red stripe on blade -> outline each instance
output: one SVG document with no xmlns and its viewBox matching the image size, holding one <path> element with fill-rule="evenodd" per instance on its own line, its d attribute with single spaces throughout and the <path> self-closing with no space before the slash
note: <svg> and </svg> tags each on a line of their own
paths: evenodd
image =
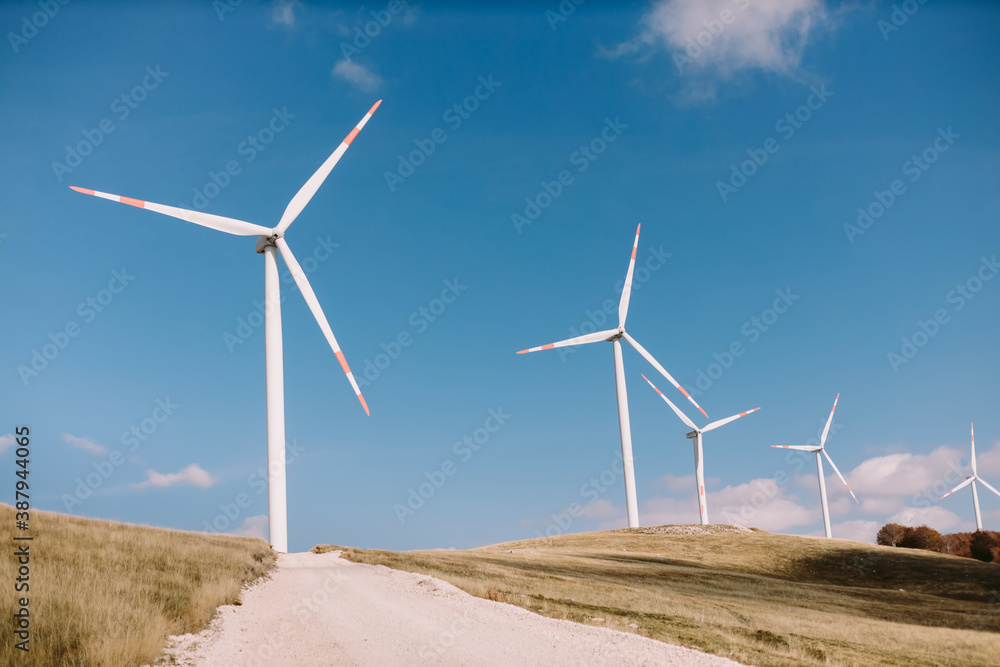
<svg viewBox="0 0 1000 667">
<path fill-rule="evenodd" d="M 344 139 L 343 143 L 350 145 L 354 139 L 358 134 L 361 130 L 359 128 L 355 127 L 348 136 Z"/>
<path fill-rule="evenodd" d="M 141 208 L 144 208 L 145 202 L 142 200 L 134 199 L 123 196 L 119 198 L 121 203 L 127 204 Z"/>
<path fill-rule="evenodd" d="M 336 351 L 336 356 L 346 375 L 351 373 L 351 372 L 345 358 L 344 354 L 340 351 Z"/>
</svg>

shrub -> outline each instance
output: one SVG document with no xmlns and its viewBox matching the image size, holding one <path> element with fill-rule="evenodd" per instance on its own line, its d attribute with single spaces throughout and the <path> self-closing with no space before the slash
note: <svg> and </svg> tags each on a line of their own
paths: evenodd
<svg viewBox="0 0 1000 667">
<path fill-rule="evenodd" d="M 969 544 L 969 550 L 972 557 L 983 562 L 992 562 L 994 558 L 993 548 L 996 546 L 994 536 L 984 531 L 976 531 L 971 537 Z"/>
</svg>

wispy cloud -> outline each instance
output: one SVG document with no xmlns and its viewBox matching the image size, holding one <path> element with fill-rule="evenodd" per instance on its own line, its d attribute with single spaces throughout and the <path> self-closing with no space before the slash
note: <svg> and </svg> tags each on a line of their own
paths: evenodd
<svg viewBox="0 0 1000 667">
<path fill-rule="evenodd" d="M 106 454 L 108 450 L 105 446 L 101 445 L 90 438 L 86 437 L 80 437 L 64 432 L 61 436 L 62 441 L 74 447 L 85 451 L 96 456 Z"/>
<path fill-rule="evenodd" d="M 613 505 L 609 499 L 598 499 L 597 501 L 588 504 L 583 507 L 581 511 L 581 516 L 585 518 L 594 519 L 607 519 L 613 517 L 618 517 L 620 510 Z"/>
<path fill-rule="evenodd" d="M 8 434 L 0 436 L 0 455 L 8 448 L 14 445 L 16 441 L 13 434 Z"/>
<path fill-rule="evenodd" d="M 268 540 L 268 519 L 267 515 L 256 515 L 245 518 L 239 527 L 230 532 L 236 536 L 259 538 Z"/>
<path fill-rule="evenodd" d="M 601 50 L 604 57 L 615 58 L 630 55 L 643 58 L 660 49 L 668 51 L 676 69 L 684 79 L 688 94 L 695 97 L 712 98 L 720 82 L 744 71 L 759 70 L 779 75 L 797 77 L 800 73 L 801 62 L 807 46 L 818 31 L 832 27 L 834 21 L 826 9 L 825 0 L 656 0 L 641 20 L 638 35 L 613 48 Z"/>
<path fill-rule="evenodd" d="M 336 63 L 332 72 L 333 75 L 350 83 L 365 92 L 371 92 L 378 88 L 382 83 L 382 79 L 370 69 L 364 65 L 355 62 L 348 58 L 344 58 Z"/>
<path fill-rule="evenodd" d="M 278 25 L 290 28 L 294 27 L 296 23 L 296 11 L 300 4 L 297 0 L 275 0 L 272 9 L 272 22 Z"/>
<path fill-rule="evenodd" d="M 150 469 L 146 471 L 147 479 L 140 483 L 132 484 L 133 488 L 140 489 L 153 487 L 158 488 L 166 488 L 177 485 L 189 485 L 204 488 L 211 488 L 217 481 L 206 471 L 197 464 L 191 464 L 176 473 L 160 473 Z"/>
</svg>

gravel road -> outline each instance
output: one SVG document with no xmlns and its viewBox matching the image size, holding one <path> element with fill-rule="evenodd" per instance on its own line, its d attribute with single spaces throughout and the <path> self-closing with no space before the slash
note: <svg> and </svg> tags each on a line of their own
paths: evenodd
<svg viewBox="0 0 1000 667">
<path fill-rule="evenodd" d="M 209 629 L 199 634 L 171 638 L 167 664 L 207 667 L 214 666 L 415 665 L 649 665 L 696 667 L 734 666 L 740 663 L 627 633 L 543 617 L 518 607 L 473 597 L 450 584 L 428 576 L 348 562 L 334 552 L 323 554 L 302 553 L 281 555 L 272 577 L 244 591 L 241 605 L 223 607 Z"/>
</svg>

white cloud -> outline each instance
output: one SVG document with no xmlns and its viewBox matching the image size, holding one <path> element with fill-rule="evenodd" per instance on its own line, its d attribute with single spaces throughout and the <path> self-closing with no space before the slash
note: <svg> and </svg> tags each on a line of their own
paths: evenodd
<svg viewBox="0 0 1000 667">
<path fill-rule="evenodd" d="M 878 530 L 884 525 L 878 521 L 868 520 L 852 520 L 833 524 L 831 527 L 832 534 L 837 538 L 869 543 L 874 544 Z M 821 530 L 817 535 L 825 535 Z"/>
<path fill-rule="evenodd" d="M 246 517 L 240 525 L 230 533 L 236 536 L 260 538 L 266 540 L 268 539 L 268 516 L 265 514 Z"/>
<path fill-rule="evenodd" d="M 807 508 L 799 502 L 797 495 L 787 493 L 788 489 L 777 485 L 773 479 L 760 478 L 735 486 L 728 486 L 717 492 L 708 494 L 708 508 L 710 520 L 717 523 L 729 523 L 760 528 L 772 532 L 782 532 L 796 526 L 810 525 L 818 520 L 820 513 L 819 507 Z"/>
<path fill-rule="evenodd" d="M 673 493 L 690 491 L 696 488 L 695 483 L 695 475 L 693 474 L 679 476 L 668 473 L 657 480 L 657 484 Z M 705 482 L 707 488 L 711 488 L 719 484 L 721 478 L 710 477 L 706 477 Z"/>
<path fill-rule="evenodd" d="M 291 28 L 295 26 L 296 20 L 295 11 L 301 4 L 296 0 L 277 0 L 273 3 L 272 14 L 272 22 L 279 25 Z"/>
<path fill-rule="evenodd" d="M 889 515 L 898 511 L 904 507 L 905 503 L 904 498 L 897 496 L 889 497 L 860 497 L 862 513 L 869 514 Z"/>
<path fill-rule="evenodd" d="M 581 513 L 582 518 L 595 519 L 607 519 L 612 517 L 616 517 L 621 514 L 621 510 L 613 505 L 610 500 L 603 498 L 583 506 Z"/>
<path fill-rule="evenodd" d="M 826 483 L 831 517 L 843 520 L 832 524 L 833 536 L 872 543 L 879 528 L 889 522 L 912 526 L 925 524 L 943 533 L 974 530 L 971 491 L 967 489 L 943 501 L 939 498 L 968 475 L 968 449 L 941 446 L 926 454 L 890 453 L 865 459 L 853 469 L 844 472 L 861 505 L 855 503 L 840 480 L 826 463 Z M 713 479 L 707 494 L 709 519 L 714 523 L 733 523 L 780 533 L 823 535 L 817 475 L 793 472 L 784 486 L 779 486 L 774 479 L 760 478 L 741 484 L 713 490 L 719 480 Z M 699 523 L 699 515 L 693 475 L 668 475 L 657 478 L 654 497 L 644 497 L 639 513 L 642 526 Z M 573 530 L 605 530 L 623 527 L 627 524 L 625 508 L 607 499 L 586 506 L 580 519 L 595 522 Z M 980 474 L 997 465 L 996 477 L 1000 477 L 1000 441 L 988 449 L 980 449 L 978 456 Z M 1000 510 L 990 509 L 998 501 L 981 488 L 982 511 L 985 522 L 1000 523 Z"/>
<path fill-rule="evenodd" d="M 661 525 L 698 523 L 700 521 L 697 503 L 696 495 L 692 493 L 685 497 L 655 497 L 645 502 L 639 514 L 642 525 L 651 526 Z"/>
<path fill-rule="evenodd" d="M 16 441 L 13 434 L 7 434 L 0 437 L 0 455 L 8 448 L 14 445 Z"/>
<path fill-rule="evenodd" d="M 688 95 L 711 99 L 715 94 L 716 79 L 728 79 L 740 71 L 758 70 L 788 76 L 798 76 L 803 54 L 812 34 L 821 28 L 831 27 L 832 21 L 826 11 L 825 0 L 655 0 L 651 9 L 641 20 L 641 29 L 638 35 L 612 49 L 602 51 L 605 56 L 615 58 L 625 55 L 647 53 L 662 47 L 670 52 L 673 68 L 684 76 L 700 78 L 698 82 L 688 80 Z"/>
<path fill-rule="evenodd" d="M 936 495 L 939 497 L 965 477 L 960 464 L 961 454 L 954 449 L 946 446 L 942 446 L 925 455 L 908 453 L 893 454 L 871 458 L 864 461 L 852 470 L 848 476 L 855 490 L 859 495 L 880 496 L 916 495 L 936 486 L 943 489 Z"/>
<path fill-rule="evenodd" d="M 1000 477 L 1000 441 L 996 441 L 990 448 L 984 447 L 985 442 L 980 442 L 977 451 L 977 469 L 979 474 L 985 477 L 991 475 Z M 991 480 L 987 479 L 992 485 L 1000 488 L 1000 485 L 994 484 Z M 963 452 L 963 460 L 968 455 Z"/>
<path fill-rule="evenodd" d="M 382 79 L 367 67 L 353 61 L 348 58 L 345 58 L 337 62 L 332 72 L 332 74 L 350 83 L 365 92 L 371 92 L 378 88 L 382 83 Z"/>
<path fill-rule="evenodd" d="M 159 473 L 151 469 L 146 471 L 147 479 L 140 483 L 132 484 L 133 488 L 141 489 L 150 487 L 165 488 L 180 484 L 196 486 L 202 488 L 211 488 L 217 481 L 206 471 L 197 464 L 191 464 L 176 473 Z"/>
<path fill-rule="evenodd" d="M 781 532 L 793 527 L 814 524 L 819 518 L 819 508 L 807 508 L 799 503 L 797 495 L 788 493 L 788 486 L 780 487 L 772 479 L 760 478 L 735 486 L 727 486 L 720 490 L 707 492 L 706 499 L 710 521 L 714 523 L 725 523 L 756 527 L 773 532 Z M 658 497 L 647 501 L 640 515 L 643 525 L 654 525 L 696 523 L 700 521 L 697 498 L 692 487 L 692 493 L 683 497 Z"/>
<path fill-rule="evenodd" d="M 941 506 L 936 505 L 927 507 L 907 507 L 888 518 L 884 523 L 897 523 L 907 526 L 927 525 L 943 533 L 974 529 L 974 524 L 970 521 L 965 522 L 955 513 Z"/>
<path fill-rule="evenodd" d="M 64 432 L 61 436 L 62 441 L 76 448 L 81 449 L 95 456 L 106 454 L 108 450 L 105 446 L 99 444 L 90 438 L 86 437 L 80 437 Z"/>
</svg>

